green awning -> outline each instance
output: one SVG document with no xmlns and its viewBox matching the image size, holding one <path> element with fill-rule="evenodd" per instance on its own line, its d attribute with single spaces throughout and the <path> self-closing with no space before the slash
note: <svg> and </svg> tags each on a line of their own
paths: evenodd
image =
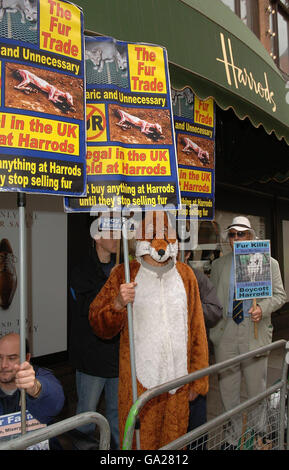
<svg viewBox="0 0 289 470">
<path fill-rule="evenodd" d="M 144 42 L 162 45 L 167 48 L 170 65 L 171 82 L 173 87 L 179 89 L 189 85 L 202 100 L 212 96 L 222 109 L 232 108 L 240 119 L 248 117 L 255 127 L 262 125 L 269 134 L 275 132 L 278 139 L 284 138 L 289 145 L 289 87 L 268 53 L 258 39 L 229 8 L 219 0 L 75 0 L 78 5 L 83 8 L 85 30 L 127 41 Z"/>
</svg>

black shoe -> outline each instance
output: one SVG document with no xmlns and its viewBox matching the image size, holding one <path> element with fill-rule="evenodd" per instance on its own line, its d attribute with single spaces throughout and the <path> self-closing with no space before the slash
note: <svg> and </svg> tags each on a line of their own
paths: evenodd
<svg viewBox="0 0 289 470">
<path fill-rule="evenodd" d="M 220 450 L 237 450 L 237 446 L 232 445 L 234 444 L 229 444 L 228 442 L 224 442 L 221 446 Z"/>
<path fill-rule="evenodd" d="M 15 257 L 12 250 L 10 243 L 7 239 L 2 239 L 0 243 L 0 307 L 5 310 L 9 308 L 14 296 L 17 284 L 17 278 L 15 266 Z"/>
</svg>

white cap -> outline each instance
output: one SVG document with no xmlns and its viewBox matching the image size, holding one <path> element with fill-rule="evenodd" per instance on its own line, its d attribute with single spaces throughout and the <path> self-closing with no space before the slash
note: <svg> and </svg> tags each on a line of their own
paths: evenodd
<svg viewBox="0 0 289 470">
<path fill-rule="evenodd" d="M 253 231 L 250 221 L 246 217 L 242 216 L 238 216 L 233 218 L 231 225 L 229 225 L 226 229 L 226 231 L 228 231 L 233 228 L 234 229 L 238 231 L 244 231 L 248 230 Z"/>
</svg>

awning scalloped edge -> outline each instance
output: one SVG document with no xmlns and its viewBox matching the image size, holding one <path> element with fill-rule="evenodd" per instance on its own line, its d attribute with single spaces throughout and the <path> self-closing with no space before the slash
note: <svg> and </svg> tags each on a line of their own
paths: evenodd
<svg viewBox="0 0 289 470">
<path fill-rule="evenodd" d="M 261 121 L 254 121 L 249 114 L 245 114 L 239 111 L 235 106 L 230 104 L 225 106 L 221 101 L 221 100 L 217 98 L 211 94 L 206 94 L 202 96 L 190 85 L 186 85 L 180 88 L 172 87 L 182 92 L 185 88 L 189 88 L 199 99 L 206 100 L 212 98 L 217 104 L 220 108 L 226 111 L 232 109 L 236 115 L 240 120 L 244 120 L 248 118 L 252 125 L 256 128 L 263 127 L 267 134 L 270 135 L 274 134 L 279 141 L 283 139 L 289 146 L 289 128 L 288 131 L 288 137 L 282 132 L 277 131 L 274 127 L 270 127 L 270 128 Z M 173 65 L 177 67 L 187 71 L 187 72 L 192 73 L 192 72 L 172 62 L 169 62 Z M 194 73 L 193 75 L 202 78 L 203 80 L 207 80 Z M 249 106 L 252 106 L 251 102 Z M 258 108 L 261 112 L 263 111 Z M 214 84 L 211 85 L 214 86 Z"/>
</svg>

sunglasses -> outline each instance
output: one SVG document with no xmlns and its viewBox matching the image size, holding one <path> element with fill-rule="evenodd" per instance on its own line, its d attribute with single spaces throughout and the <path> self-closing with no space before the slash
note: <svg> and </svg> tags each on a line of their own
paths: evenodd
<svg viewBox="0 0 289 470">
<path fill-rule="evenodd" d="M 244 238 L 246 235 L 246 231 L 240 231 L 236 232 L 229 232 L 228 235 L 229 238 L 235 238 L 237 236 L 239 238 Z"/>
</svg>

